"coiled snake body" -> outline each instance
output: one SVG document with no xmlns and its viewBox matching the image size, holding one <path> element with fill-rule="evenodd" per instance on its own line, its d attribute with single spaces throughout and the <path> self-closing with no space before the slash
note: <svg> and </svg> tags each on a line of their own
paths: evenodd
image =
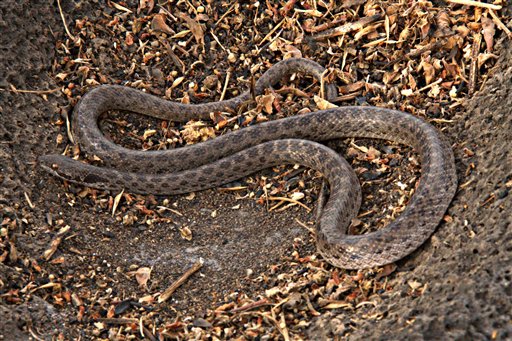
<svg viewBox="0 0 512 341">
<path fill-rule="evenodd" d="M 127 87 L 106 85 L 97 87 L 85 95 L 76 107 L 73 118 L 73 129 L 82 149 L 103 159 L 109 168 L 91 166 L 61 155 L 47 155 L 39 158 L 40 165 L 52 174 L 69 181 L 100 189 L 125 189 L 136 193 L 177 194 L 215 187 L 277 164 L 298 163 L 319 170 L 329 182 L 330 195 L 320 214 L 316 236 L 318 252 L 332 265 L 348 269 L 367 268 L 391 263 L 409 254 L 420 246 L 435 230 L 454 195 L 457 184 L 453 153 L 450 147 L 432 126 L 421 119 L 400 111 L 374 107 L 340 107 L 258 124 L 198 144 L 170 150 L 152 151 L 137 151 L 124 148 L 105 138 L 98 126 L 98 118 L 108 110 L 127 110 L 168 120 L 182 121 L 209 117 L 209 113 L 217 111 L 232 111 L 251 97 L 248 91 L 230 100 L 192 105 L 171 102 Z M 408 205 L 398 218 L 378 231 L 362 235 L 347 235 L 346 231 L 359 209 L 361 198 L 359 182 L 347 162 L 332 150 L 316 142 L 345 137 L 359 137 L 391 140 L 411 146 L 419 153 L 422 165 L 420 182 Z M 271 67 L 257 82 L 254 89 L 256 96 L 291 73 L 302 72 L 321 80 L 324 68 L 314 62 L 304 59 L 287 59 Z M 329 100 L 337 93 L 333 85 L 327 85 L 326 96 Z"/>
</svg>

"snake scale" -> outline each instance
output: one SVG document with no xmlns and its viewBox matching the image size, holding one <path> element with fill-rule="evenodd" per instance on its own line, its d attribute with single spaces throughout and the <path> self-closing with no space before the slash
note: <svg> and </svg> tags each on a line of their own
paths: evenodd
<svg viewBox="0 0 512 341">
<path fill-rule="evenodd" d="M 199 104 L 183 104 L 165 100 L 132 88 L 113 85 L 102 85 L 91 90 L 78 102 L 73 115 L 73 132 L 82 149 L 101 158 L 107 167 L 99 167 L 83 163 L 62 155 L 46 155 L 39 158 L 40 165 L 53 175 L 72 182 L 99 189 L 126 190 L 143 194 L 169 195 L 197 191 L 218 186 L 277 164 L 298 163 L 320 171 L 329 182 L 329 197 L 320 212 L 316 235 L 317 249 L 326 261 L 337 267 L 348 269 L 360 269 L 384 265 L 399 260 L 414 251 L 432 234 L 442 218 L 456 191 L 457 181 L 453 153 L 450 146 L 435 128 L 425 121 L 404 112 L 376 107 L 341 107 L 304 114 L 250 126 L 201 143 L 171 150 L 145 151 L 127 149 L 108 140 L 102 133 L 98 125 L 99 118 L 110 110 L 126 110 L 166 120 L 183 121 L 194 119 L 208 118 L 211 112 L 236 110 L 241 104 L 251 99 L 249 91 L 229 100 Z M 421 178 L 413 196 L 404 211 L 387 226 L 374 232 L 361 235 L 348 235 L 347 230 L 352 218 L 357 215 L 361 201 L 360 185 L 353 171 L 343 157 L 317 142 L 346 137 L 385 139 L 411 146 L 419 153 L 421 161 Z M 312 61 L 300 58 L 282 60 L 266 71 L 254 85 L 254 94 L 258 95 L 297 71 L 321 80 L 324 68 Z M 325 85 L 326 99 L 331 99 L 337 94 L 334 85 Z"/>
</svg>

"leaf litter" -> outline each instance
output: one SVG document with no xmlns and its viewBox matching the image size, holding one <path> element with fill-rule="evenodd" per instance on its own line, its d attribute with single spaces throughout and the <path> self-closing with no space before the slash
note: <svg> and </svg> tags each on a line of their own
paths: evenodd
<svg viewBox="0 0 512 341">
<path fill-rule="evenodd" d="M 266 1 L 244 4 L 221 1 L 166 1 L 141 0 L 109 2 L 101 8 L 102 15 L 94 19 L 84 17 L 68 23 L 62 15 L 67 37 L 57 42 L 54 77 L 72 107 L 91 86 L 104 83 L 121 84 L 184 103 L 211 101 L 235 96 L 251 86 L 261 73 L 282 58 L 308 57 L 329 68 L 328 81 L 336 83 L 340 95 L 332 104 L 321 98 L 322 85 L 299 75 L 255 98 L 236 113 L 212 113 L 212 121 L 181 124 L 117 113 L 103 123 L 104 130 L 114 141 L 128 147 L 149 150 L 174 148 L 203 141 L 252 124 L 346 104 L 366 104 L 403 110 L 426 119 L 441 130 L 452 122 L 462 101 L 480 88 L 495 60 L 494 43 L 499 34 L 511 36 L 505 17 L 501 17 L 502 2 L 487 3 L 465 0 L 450 0 L 443 7 L 431 1 L 413 2 L 347 1 L 340 5 L 332 1 Z M 313 318 L 328 311 L 353 311 L 354 329 L 358 319 L 380 319 L 379 302 L 394 293 L 393 275 L 396 265 L 356 272 L 331 268 L 306 246 L 312 241 L 295 238 L 291 251 L 277 264 L 269 264 L 267 271 L 257 274 L 248 271 L 249 280 L 260 290 L 245 292 L 236 288 L 227 293 L 219 293 L 221 304 L 210 308 L 200 317 L 166 312 L 173 309 L 169 299 L 185 280 L 208 280 L 195 273 L 204 265 L 201 259 L 168 287 L 150 281 L 152 268 L 135 265 L 125 276 L 134 275 L 137 283 L 148 292 L 137 299 L 121 300 L 116 294 L 102 298 L 93 294 L 93 286 L 115 292 L 115 280 L 90 268 L 75 287 L 62 285 L 66 280 L 47 273 L 35 259 L 27 263 L 34 271 L 48 276 L 46 285 L 30 283 L 1 295 L 4 301 L 17 303 L 36 291 L 45 292 L 47 301 L 60 306 L 71 304 L 87 335 L 104 338 L 115 333 L 117 337 L 132 338 L 142 335 L 150 339 L 225 339 L 229 338 L 302 339 Z M 352 139 L 330 146 L 344 153 L 362 181 L 364 205 L 350 228 L 351 233 L 367 233 L 384 226 L 405 208 L 419 177 L 419 163 L 413 151 L 400 145 L 360 139 Z M 265 206 L 269 209 L 312 209 L 321 183 L 321 174 L 296 166 L 278 166 L 220 189 Z M 83 189 L 69 184 L 71 207 L 79 195 L 98 209 L 108 211 L 125 224 L 147 229 L 159 222 L 174 223 L 168 214 L 181 215 L 168 199 Z M 19 219 L 7 217 L 1 223 L 0 262 L 12 261 L 18 256 L 10 237 Z M 69 238 L 70 226 L 60 219 L 50 229 L 59 229 L 40 261 L 65 262 L 59 255 L 59 246 Z M 429 287 L 423 279 L 409 281 L 406 295 L 419 296 Z M 60 108 L 63 117 L 54 123 L 70 131 L 65 108 Z M 182 238 L 193 239 L 190 227 L 181 226 Z M 65 152 L 75 158 L 82 153 L 71 145 Z M 314 221 L 297 221 L 312 232 Z M 88 162 L 99 162 L 91 156 Z M 343 335 L 351 335 L 348 327 Z"/>
</svg>

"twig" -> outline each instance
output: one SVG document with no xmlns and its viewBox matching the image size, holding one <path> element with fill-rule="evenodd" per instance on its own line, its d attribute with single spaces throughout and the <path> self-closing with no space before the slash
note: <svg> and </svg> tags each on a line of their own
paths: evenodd
<svg viewBox="0 0 512 341">
<path fill-rule="evenodd" d="M 182 213 L 178 211 L 165 206 L 157 206 L 157 208 L 164 210 L 169 211 L 179 216 L 183 216 L 183 214 Z"/>
<path fill-rule="evenodd" d="M 143 338 L 147 338 L 152 341 L 158 341 L 158 340 L 149 329 L 144 326 L 142 316 L 139 321 L 139 327 L 140 333 Z"/>
<path fill-rule="evenodd" d="M 291 94 L 294 96 L 306 98 L 311 98 L 310 94 L 300 89 L 294 87 L 288 86 L 284 86 L 279 89 L 275 90 L 275 92 L 282 95 L 283 94 Z"/>
<path fill-rule="evenodd" d="M 288 0 L 279 11 L 282 16 L 287 16 L 288 12 L 293 8 L 297 0 Z"/>
<path fill-rule="evenodd" d="M 418 93 L 431 88 L 435 85 L 439 84 L 444 80 L 441 78 L 437 80 L 436 81 L 429 84 L 424 87 L 421 88 L 416 91 L 416 93 Z"/>
<path fill-rule="evenodd" d="M 182 285 L 189 277 L 200 269 L 204 263 L 204 261 L 201 257 L 198 262 L 194 263 L 192 267 L 188 270 L 177 280 L 167 289 L 161 294 L 158 300 L 158 304 L 166 301 L 174 293 L 176 289 Z"/>
<path fill-rule="evenodd" d="M 322 99 L 326 99 L 325 92 L 325 78 L 326 74 L 330 71 L 327 69 L 325 69 L 322 74 L 320 80 L 320 86 L 321 84 L 320 91 L 320 96 Z"/>
<path fill-rule="evenodd" d="M 499 10 L 503 7 L 499 5 L 490 4 L 476 1 L 470 0 L 447 0 L 448 2 L 465 5 L 469 6 L 473 6 L 478 7 L 490 9 Z"/>
<path fill-rule="evenodd" d="M 43 256 L 44 259 L 48 261 L 53 255 L 57 250 L 60 244 L 65 236 L 71 229 L 70 225 L 66 225 L 58 231 L 57 236 L 55 239 L 53 239 L 48 249 L 44 251 Z"/>
<path fill-rule="evenodd" d="M 301 226 L 309 231 L 310 233 L 315 234 L 316 232 L 317 231 L 313 228 L 308 226 L 297 218 L 295 218 L 295 221 Z"/>
<path fill-rule="evenodd" d="M 60 14 L 61 17 L 64 25 L 65 30 L 68 36 L 74 41 L 77 39 L 71 34 L 71 33 L 69 30 L 64 16 L 60 2 L 60 0 L 57 0 L 57 2 Z"/>
<path fill-rule="evenodd" d="M 286 341 L 290 340 L 285 325 L 285 329 L 282 328 L 280 323 L 273 317 L 263 313 L 257 312 L 243 312 L 239 315 L 243 316 L 245 315 L 252 316 L 250 315 L 260 316 L 264 319 L 265 319 L 273 323 L 277 329 L 281 334 L 285 340 Z"/>
<path fill-rule="evenodd" d="M 512 33 L 508 28 L 508 27 L 504 25 L 504 24 L 498 17 L 495 12 L 491 9 L 489 9 L 489 12 L 495 22 L 498 27 L 506 33 L 509 39 L 512 39 Z"/>
<path fill-rule="evenodd" d="M 51 282 L 46 284 L 45 284 L 30 290 L 31 295 L 32 294 L 37 291 L 41 289 L 47 289 L 54 288 L 58 289 L 62 288 L 62 285 L 59 283 Z"/>
<path fill-rule="evenodd" d="M 271 303 L 269 303 L 267 299 L 261 299 L 261 300 L 247 304 L 243 306 L 236 308 L 233 309 L 228 312 L 232 313 L 236 313 L 245 311 L 249 310 L 263 306 L 268 305 L 274 305 Z"/>
<path fill-rule="evenodd" d="M 71 126 L 71 124 L 68 113 L 67 111 L 64 111 L 63 114 L 66 124 L 66 131 L 69 139 L 71 143 L 75 144 L 75 141 Z"/>
<path fill-rule="evenodd" d="M 15 85 L 10 84 L 11 89 L 7 90 L 16 93 L 22 93 L 39 94 L 41 95 L 46 94 L 50 94 L 58 91 L 62 89 L 61 88 L 57 88 L 48 90 L 28 90 L 18 89 L 13 86 Z"/>
<path fill-rule="evenodd" d="M 270 31 L 258 44 L 258 46 L 261 46 L 266 40 L 270 38 L 275 31 L 281 27 L 284 22 L 286 18 L 285 18 Z"/>
<path fill-rule="evenodd" d="M 138 323 L 139 321 L 138 319 L 132 318 L 98 318 L 94 320 L 97 322 L 102 322 L 108 324 L 123 324 Z"/>
<path fill-rule="evenodd" d="M 306 300 L 306 304 L 310 312 L 313 316 L 319 316 L 322 314 L 316 310 L 313 306 L 310 300 L 309 295 L 304 295 Z"/>
<path fill-rule="evenodd" d="M 320 40 L 333 37 L 339 36 L 362 28 L 369 24 L 381 19 L 383 15 L 379 14 L 371 16 L 362 18 L 355 22 L 348 23 L 338 27 L 325 31 L 326 32 L 311 37 L 311 39 L 316 40 Z"/>
<path fill-rule="evenodd" d="M 210 30 L 210 32 L 212 35 L 212 36 L 214 39 L 224 51 L 228 51 L 227 50 L 222 44 L 219 40 L 217 36 L 214 34 L 213 30 Z"/>
<path fill-rule="evenodd" d="M 331 101 L 334 103 L 338 103 L 343 102 L 350 101 L 354 99 L 358 96 L 362 94 L 362 91 L 357 91 L 352 93 L 336 97 L 334 100 Z"/>
<path fill-rule="evenodd" d="M 24 194 L 25 198 L 31 209 L 34 209 L 35 207 L 35 206 L 32 202 L 28 194 L 26 193 L 28 192 L 24 192 Z"/>
<path fill-rule="evenodd" d="M 346 15 L 342 15 L 329 22 L 317 26 L 309 27 L 303 27 L 305 31 L 309 32 L 310 33 L 317 33 L 328 29 L 342 23 L 346 22 L 347 18 L 347 16 Z"/>
<path fill-rule="evenodd" d="M 233 11 L 234 7 L 237 3 L 238 2 L 234 2 L 226 12 L 219 18 L 215 24 L 216 27 L 227 15 Z"/>
<path fill-rule="evenodd" d="M 44 339 L 39 337 L 39 336 L 35 334 L 31 327 L 29 325 L 28 329 L 30 333 L 35 340 L 40 341 L 44 341 Z"/>
<path fill-rule="evenodd" d="M 243 190 L 248 188 L 248 186 L 236 186 L 232 187 L 223 187 L 216 189 L 221 192 L 225 192 L 238 191 Z"/>
<path fill-rule="evenodd" d="M 230 79 L 231 74 L 232 73 L 228 71 L 226 77 L 224 86 L 220 97 L 219 101 L 222 101 L 224 99 L 228 84 Z"/>
<path fill-rule="evenodd" d="M 470 180 L 460 185 L 459 188 L 461 190 L 467 187 L 474 182 L 474 179 L 470 179 Z"/>
<path fill-rule="evenodd" d="M 300 202 L 299 201 L 284 197 L 274 197 L 270 196 L 272 197 L 268 197 L 268 200 L 273 201 L 283 201 L 292 203 L 297 204 L 301 206 L 307 210 L 309 213 L 311 210 L 311 208 Z M 271 211 L 275 208 L 270 208 L 269 211 Z"/>
<path fill-rule="evenodd" d="M 478 58 L 482 37 L 480 33 L 476 33 L 474 36 L 473 44 L 471 52 L 471 58 L 470 71 L 468 89 L 468 95 L 471 96 L 475 93 L 476 86 L 478 75 Z"/>
<path fill-rule="evenodd" d="M 289 341 L 290 339 L 288 329 L 286 325 L 286 323 L 285 316 L 283 311 L 281 311 L 280 316 L 280 325 L 279 323 L 280 331 L 283 336 L 285 341 Z"/>
</svg>

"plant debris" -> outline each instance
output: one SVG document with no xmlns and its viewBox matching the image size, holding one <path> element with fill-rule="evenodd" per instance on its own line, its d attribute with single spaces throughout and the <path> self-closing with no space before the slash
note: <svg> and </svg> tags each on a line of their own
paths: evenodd
<svg viewBox="0 0 512 341">
<path fill-rule="evenodd" d="M 62 88 L 38 91 L 10 88 L 12 92 L 30 92 L 45 96 L 59 91 L 69 101 L 53 124 L 63 127 L 56 144 L 63 144 L 65 130 L 71 136 L 67 112 L 86 91 L 99 84 L 120 84 L 183 103 L 196 103 L 231 98 L 252 87 L 256 78 L 280 59 L 299 56 L 312 59 L 329 69 L 324 79 L 337 85 L 340 95 L 332 104 L 323 100 L 322 85 L 298 74 L 254 99 L 234 113 L 213 113 L 211 121 L 169 122 L 116 112 L 101 122 L 104 132 L 117 143 L 130 148 L 160 150 L 194 144 L 253 124 L 345 104 L 378 106 L 402 110 L 426 119 L 441 131 L 452 123 L 462 100 L 479 90 L 495 61 L 494 41 L 503 33 L 512 39 L 500 1 L 489 3 L 466 0 L 448 0 L 444 7 L 435 2 L 328 1 L 266 1 L 242 3 L 223 1 L 140 1 L 109 1 L 99 8 L 99 16 L 68 19 L 57 0 L 65 34 L 57 43 L 53 77 Z M 381 319 L 384 313 L 379 310 L 379 303 L 389 293 L 420 297 L 429 284 L 410 280 L 406 291 L 393 281 L 396 265 L 356 272 L 333 268 L 318 258 L 310 246 L 312 240 L 286 240 L 292 247 L 279 264 L 268 264 L 267 271 L 256 274 L 248 270 L 246 279 L 258 292 L 245 292 L 238 288 L 217 294 L 215 304 L 200 317 L 174 311 L 172 296 L 185 281 L 208 281 L 200 272 L 204 260 L 197 261 L 168 288 L 152 278 L 153 268 L 133 263 L 129 270 L 86 267 L 69 276 L 65 271 L 51 272 L 46 262 L 57 269 L 72 257 L 85 260 L 84 252 L 70 245 L 61 251 L 62 244 L 75 237 L 68 222 L 49 212 L 47 232 L 55 237 L 40 258 L 22 260 L 30 274 L 17 288 L 2 294 L 1 299 L 10 304 L 18 304 L 37 292 L 51 304 L 72 309 L 85 334 L 91 338 L 208 339 L 303 339 L 312 319 L 329 311 L 352 311 L 361 319 Z M 346 155 L 362 182 L 364 205 L 350 228 L 351 233 L 368 233 L 386 225 L 403 211 L 419 179 L 419 161 L 413 151 L 398 144 L 350 138 L 342 147 L 337 142 L 333 147 Z M 236 196 L 237 200 L 250 200 L 270 211 L 291 210 L 311 212 L 321 183 L 321 175 L 296 165 L 276 167 L 218 189 Z M 108 212 L 126 227 L 134 227 L 142 233 L 159 224 L 174 225 L 187 242 L 193 239 L 186 217 L 168 199 L 84 189 L 65 183 L 67 204 L 72 207 L 79 201 L 88 203 L 89 209 Z M 18 257 L 13 237 L 22 221 L 14 215 L 6 215 L 0 223 L 0 263 L 14 262 Z M 128 298 L 116 289 L 117 280 L 110 276 L 115 272 L 123 276 L 135 275 L 134 287 L 140 287 L 145 293 L 133 289 Z M 95 163 L 95 156 L 86 156 L 69 142 L 64 151 L 68 156 Z M 487 205 L 504 194 L 493 194 L 481 205 Z M 107 229 L 99 234 L 108 241 L 114 237 Z M 312 221 L 300 222 L 308 231 L 314 231 Z M 132 240 L 133 247 L 143 247 L 140 240 Z M 213 220 L 219 213 L 215 210 L 208 213 Z M 195 193 L 186 197 L 195 201 Z"/>
</svg>

